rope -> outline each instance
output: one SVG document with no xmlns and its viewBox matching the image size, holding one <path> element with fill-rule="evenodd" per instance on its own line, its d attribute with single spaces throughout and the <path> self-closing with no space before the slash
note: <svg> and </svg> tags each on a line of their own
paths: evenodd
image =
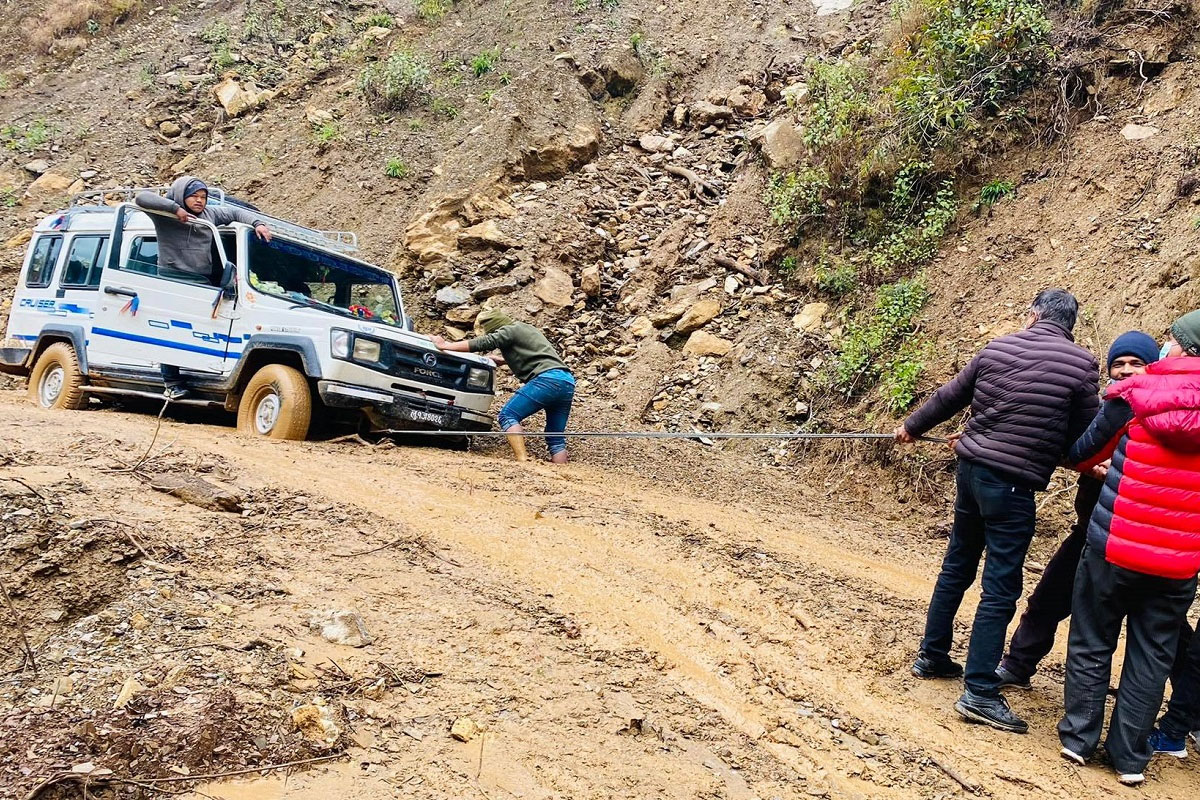
<svg viewBox="0 0 1200 800">
<path fill-rule="evenodd" d="M 772 433 L 729 432 L 603 431 L 539 432 L 528 431 L 508 433 L 501 431 L 400 430 L 385 429 L 373 433 L 396 436 L 470 437 L 501 437 L 514 436 L 529 437 L 602 438 L 669 439 L 762 439 L 785 440 L 828 440 L 837 439 L 860 440 L 894 440 L 893 433 L 808 433 L 794 432 Z M 922 436 L 917 438 L 921 441 L 946 444 L 947 438 Z"/>
</svg>

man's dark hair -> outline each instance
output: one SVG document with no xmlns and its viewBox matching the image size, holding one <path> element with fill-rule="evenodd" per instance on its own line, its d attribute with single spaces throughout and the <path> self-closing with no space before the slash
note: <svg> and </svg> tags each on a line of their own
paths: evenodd
<svg viewBox="0 0 1200 800">
<path fill-rule="evenodd" d="M 1079 304 L 1074 295 L 1064 289 L 1050 288 L 1042 291 L 1038 294 L 1031 305 L 1031 309 L 1037 316 L 1040 321 L 1047 321 L 1059 324 L 1068 331 L 1072 331 L 1077 321 Z"/>
</svg>

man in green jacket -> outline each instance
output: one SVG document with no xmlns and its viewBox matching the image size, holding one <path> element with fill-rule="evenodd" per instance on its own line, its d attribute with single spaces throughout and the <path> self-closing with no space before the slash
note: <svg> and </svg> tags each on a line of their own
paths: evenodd
<svg viewBox="0 0 1200 800">
<path fill-rule="evenodd" d="M 524 322 L 517 322 L 504 310 L 488 309 L 479 314 L 476 323 L 485 335 L 459 342 L 450 342 L 440 336 L 431 337 L 440 350 L 454 352 L 489 353 L 499 349 L 498 363 L 506 363 L 523 385 L 499 412 L 498 421 L 518 461 L 528 460 L 521 422 L 542 409 L 546 414 L 546 434 L 565 432 L 573 400 L 575 379 L 555 349 L 540 330 Z M 568 460 L 565 437 L 548 435 L 546 439 L 553 463 L 564 464 Z"/>
</svg>

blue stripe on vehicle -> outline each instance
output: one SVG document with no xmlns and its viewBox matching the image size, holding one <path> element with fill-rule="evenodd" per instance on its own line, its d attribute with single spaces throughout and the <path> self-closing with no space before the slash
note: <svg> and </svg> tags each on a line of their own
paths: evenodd
<svg viewBox="0 0 1200 800">
<path fill-rule="evenodd" d="M 171 326 L 166 322 L 155 320 L 148 320 L 148 325 L 154 328 L 167 330 Z"/>
<path fill-rule="evenodd" d="M 94 327 L 91 332 L 95 335 L 100 335 L 123 340 L 154 345 L 223 358 L 240 358 L 240 353 L 227 353 L 222 350 L 181 343 L 103 328 Z"/>
<path fill-rule="evenodd" d="M 60 304 L 58 308 L 69 313 L 86 314 L 90 313 L 90 309 L 74 304 Z"/>
<path fill-rule="evenodd" d="M 188 322 L 175 320 L 170 320 L 170 326 L 190 330 L 193 328 L 192 324 Z"/>
<path fill-rule="evenodd" d="M 38 336 L 30 335 L 14 335 L 12 338 L 25 341 L 36 341 L 38 338 Z"/>
</svg>

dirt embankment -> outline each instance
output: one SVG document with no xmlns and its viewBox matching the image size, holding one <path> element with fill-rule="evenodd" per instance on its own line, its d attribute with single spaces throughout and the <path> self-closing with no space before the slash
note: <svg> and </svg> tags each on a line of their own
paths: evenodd
<svg viewBox="0 0 1200 800">
<path fill-rule="evenodd" d="M 343 753 L 286 780 L 275 774 L 244 787 L 207 784 L 201 791 L 220 797 L 396 796 L 668 797 L 897 798 L 957 796 L 969 785 L 988 795 L 1063 798 L 1110 791 L 1111 775 L 1102 768 L 1075 769 L 1056 758 L 1054 725 L 1061 706 L 1061 648 L 1031 692 L 1012 699 L 1034 730 L 1023 738 L 965 725 L 950 710 L 956 686 L 912 681 L 907 671 L 943 543 L 926 521 L 794 486 L 788 474 L 690 445 L 631 452 L 603 442 L 584 455 L 597 464 L 618 455 L 625 466 L 522 467 L 492 455 L 326 443 L 265 444 L 238 439 L 230 428 L 167 420 L 147 460 L 130 472 L 155 430 L 153 417 L 106 411 L 46 414 L 9 393 L 0 398 L 6 527 L 4 572 L 40 671 L 22 668 L 22 646 L 11 623 L 4 627 L 5 656 L 3 794 L 16 797 L 57 774 L 56 791 L 134 792 L 138 787 L 105 781 L 179 779 Z M 153 488 L 172 476 L 204 480 L 235 496 L 241 511 L 205 509 Z M 1179 798 L 1200 790 L 1195 764 L 1168 759 L 1153 766 L 1147 795 Z M 332 611 L 357 611 L 369 642 L 331 643 L 311 621 Z M 687 480 L 702 457 L 703 492 Z"/>
</svg>

